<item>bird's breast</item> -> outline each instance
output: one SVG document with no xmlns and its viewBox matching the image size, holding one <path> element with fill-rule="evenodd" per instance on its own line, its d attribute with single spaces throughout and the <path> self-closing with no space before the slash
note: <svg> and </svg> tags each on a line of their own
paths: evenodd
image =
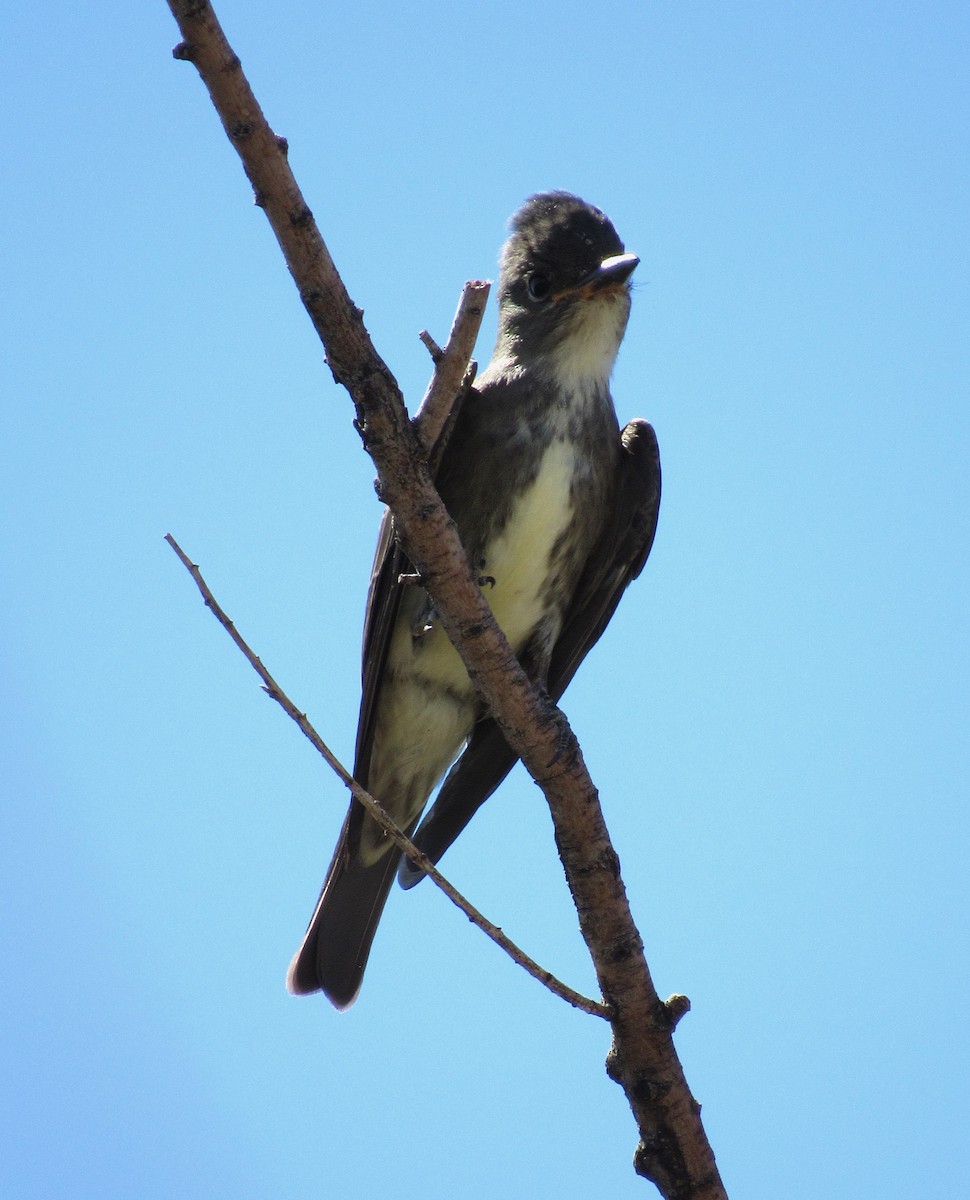
<svg viewBox="0 0 970 1200">
<path fill-rule="evenodd" d="M 555 440 L 545 450 L 536 474 L 510 505 L 506 520 L 486 541 L 482 562 L 475 567 L 481 570 L 484 593 L 495 617 L 513 648 L 518 651 L 539 622 L 549 614 L 549 577 L 557 570 L 557 553 L 574 521 L 574 486 L 579 466 L 577 447 L 569 440 Z"/>
</svg>

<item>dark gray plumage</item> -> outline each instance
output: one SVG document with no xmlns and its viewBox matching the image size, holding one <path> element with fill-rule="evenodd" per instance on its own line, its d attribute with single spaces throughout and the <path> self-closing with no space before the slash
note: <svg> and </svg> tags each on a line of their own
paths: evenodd
<svg viewBox="0 0 970 1200">
<path fill-rule="evenodd" d="M 527 672 L 558 699 L 588 651 L 602 633 L 627 585 L 642 569 L 654 537 L 660 496 L 659 453 L 651 426 L 634 420 L 620 434 L 608 383 L 630 310 L 629 277 L 636 265 L 603 212 L 565 192 L 534 195 L 515 215 L 501 261 L 498 338 L 491 362 L 457 413 L 438 468 L 436 484 L 476 568 L 493 612 Z M 423 588 L 398 581 L 408 569 L 386 515 L 378 545 L 365 620 L 362 699 L 354 774 L 435 862 L 516 762 L 497 726 L 484 712 Z M 371 943 L 401 856 L 359 805 L 351 803 L 314 915 L 286 980 L 294 994 L 324 990 L 337 1007 L 347 1007 L 357 996 Z M 433 789 L 465 745 L 421 826 L 420 816 Z M 405 860 L 400 881 L 409 887 L 421 877 Z"/>
</svg>

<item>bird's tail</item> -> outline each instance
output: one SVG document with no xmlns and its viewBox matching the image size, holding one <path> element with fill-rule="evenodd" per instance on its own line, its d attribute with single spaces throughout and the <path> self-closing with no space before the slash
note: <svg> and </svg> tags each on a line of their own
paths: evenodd
<svg viewBox="0 0 970 1200">
<path fill-rule="evenodd" d="M 400 858 L 400 852 L 393 847 L 373 864 L 362 865 L 359 854 L 350 848 L 347 819 L 319 899 L 301 946 L 291 962 L 287 976 L 287 988 L 293 994 L 300 995 L 322 990 L 338 1009 L 350 1007 L 358 994 L 373 940 Z"/>
</svg>

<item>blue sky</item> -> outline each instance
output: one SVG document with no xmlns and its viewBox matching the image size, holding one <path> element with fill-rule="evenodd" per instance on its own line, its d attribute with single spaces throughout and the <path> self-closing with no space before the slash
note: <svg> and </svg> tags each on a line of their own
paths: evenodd
<svg viewBox="0 0 970 1200">
<path fill-rule="evenodd" d="M 642 261 L 614 387 L 620 419 L 650 418 L 662 444 L 665 501 L 651 561 L 563 701 L 599 787 L 658 988 L 693 999 L 676 1040 L 731 1195 L 757 1197 L 959 1195 L 968 1174 L 968 460 L 970 453 L 967 10 L 955 4 L 694 4 L 272 5 L 224 0 L 217 8 L 379 348 L 415 405 L 429 374 L 420 328 L 444 338 L 464 279 L 493 275 L 507 217 L 531 191 L 564 186 L 603 206 Z M 392 897 L 359 1003 L 345 1015 L 282 989 L 345 810 L 345 795 L 211 619 L 161 535 L 176 535 L 264 661 L 345 761 L 353 757 L 361 615 L 379 511 L 347 397 L 334 386 L 271 235 L 193 68 L 170 58 L 177 30 L 162 0 L 104 14 L 51 0 L 7 14 L 2 57 L 7 172 L 0 192 L 2 455 L 0 942 L 2 1193 L 14 1197 L 363 1197 L 410 1189 L 432 1197 L 648 1195 L 629 1167 L 636 1134 L 621 1092 L 604 1075 L 607 1029 L 539 990 L 427 886 Z M 586 991 L 594 986 L 537 789 L 517 770 L 444 861 L 450 878 L 545 966 Z M 477 353 L 488 359 L 493 313 Z"/>
</svg>

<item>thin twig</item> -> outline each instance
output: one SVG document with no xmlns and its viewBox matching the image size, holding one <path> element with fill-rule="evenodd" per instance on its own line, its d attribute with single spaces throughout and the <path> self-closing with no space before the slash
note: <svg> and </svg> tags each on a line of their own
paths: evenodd
<svg viewBox="0 0 970 1200">
<path fill-rule="evenodd" d="M 418 866 L 467 917 L 530 975 L 572 1006 L 586 1013 L 609 1019 L 611 1014 L 607 1006 L 584 996 L 565 984 L 536 962 L 505 935 L 501 928 L 492 923 L 456 889 L 396 824 L 380 803 L 353 778 L 325 743 L 303 712 L 292 702 L 242 636 L 215 598 L 196 564 L 191 561 L 171 534 L 166 534 L 165 539 L 193 578 L 206 604 L 260 677 L 267 694 L 278 703 L 360 803 L 400 849 Z"/>
</svg>

